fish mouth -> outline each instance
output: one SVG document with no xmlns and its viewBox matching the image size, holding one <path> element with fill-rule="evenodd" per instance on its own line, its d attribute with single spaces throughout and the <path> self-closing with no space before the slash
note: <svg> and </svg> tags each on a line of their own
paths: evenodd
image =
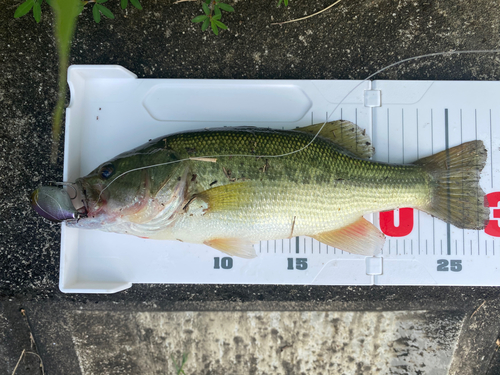
<svg viewBox="0 0 500 375">
<path fill-rule="evenodd" d="M 100 229 L 103 225 L 103 210 L 105 206 L 105 201 L 99 197 L 100 192 L 94 188 L 83 179 L 80 178 L 75 181 L 74 186 L 77 193 L 77 197 L 73 201 L 76 208 L 79 214 L 77 220 L 69 220 L 65 222 L 69 227 L 91 229 Z"/>
<path fill-rule="evenodd" d="M 82 206 L 77 210 L 82 214 L 81 216 L 82 218 L 89 217 L 93 217 L 99 213 L 102 209 L 105 204 L 104 200 L 97 194 L 97 198 L 94 197 L 93 190 L 90 185 L 83 179 L 77 179 L 75 183 L 76 187 L 77 195 L 75 202 L 81 202 Z"/>
</svg>

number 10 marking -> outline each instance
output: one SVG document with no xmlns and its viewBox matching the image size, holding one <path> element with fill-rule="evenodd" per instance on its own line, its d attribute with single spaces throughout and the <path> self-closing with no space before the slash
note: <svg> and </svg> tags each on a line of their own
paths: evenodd
<svg viewBox="0 0 500 375">
<path fill-rule="evenodd" d="M 214 269 L 221 269 L 219 268 L 226 269 L 231 269 L 233 266 L 233 259 L 229 257 L 223 257 L 220 261 L 220 258 L 218 257 L 214 257 Z"/>
</svg>

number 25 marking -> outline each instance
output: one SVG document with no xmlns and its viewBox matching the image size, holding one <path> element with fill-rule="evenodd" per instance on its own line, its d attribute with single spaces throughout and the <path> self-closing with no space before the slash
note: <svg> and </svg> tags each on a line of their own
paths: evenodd
<svg viewBox="0 0 500 375">
<path fill-rule="evenodd" d="M 462 269 L 462 260 L 454 260 L 441 259 L 437 260 L 437 271 L 445 271 L 460 272 Z"/>
</svg>

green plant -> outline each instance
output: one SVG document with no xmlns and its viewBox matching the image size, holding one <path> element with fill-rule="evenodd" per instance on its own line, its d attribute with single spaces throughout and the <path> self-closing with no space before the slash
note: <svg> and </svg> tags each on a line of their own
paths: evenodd
<svg viewBox="0 0 500 375">
<path fill-rule="evenodd" d="M 140 10 L 142 10 L 143 9 L 139 1 L 137 0 L 130 0 L 133 6 Z M 128 0 L 121 0 L 121 8 L 124 9 L 126 8 L 128 4 Z"/>
<path fill-rule="evenodd" d="M 79 15 L 88 3 L 95 3 L 92 9 L 94 21 L 99 24 L 101 17 L 101 13 L 108 18 L 113 19 L 115 18 L 112 12 L 102 4 L 109 0 L 97 0 L 81 1 L 79 0 L 77 8 Z M 33 8 L 33 15 L 37 23 L 40 22 L 41 16 L 41 6 L 44 0 L 27 0 L 18 6 L 13 17 L 18 18 L 24 16 Z M 130 0 L 130 2 L 136 9 L 143 10 L 142 6 L 138 0 Z M 126 9 L 129 0 L 121 0 L 121 8 Z M 54 0 L 45 0 L 46 3 L 53 7 L 52 2 Z"/>
<path fill-rule="evenodd" d="M 33 10 L 33 16 L 36 22 L 39 23 L 41 18 L 41 6 L 43 2 L 43 0 L 26 0 L 25 2 L 19 5 L 16 9 L 14 16 L 14 18 L 18 18 L 23 16 L 27 14 L 31 10 Z M 50 0 L 45 0 L 48 4 L 52 6 Z"/>
<path fill-rule="evenodd" d="M 89 1 L 75 0 L 45 0 L 54 10 L 55 18 L 55 34 L 57 42 L 59 59 L 59 80 L 58 97 L 52 118 L 52 130 L 53 136 L 51 160 L 54 164 L 57 158 L 57 153 L 60 137 L 62 116 L 64 108 L 65 96 L 67 88 L 66 83 L 70 46 L 76 24 L 77 16 L 82 13 L 86 4 L 90 3 L 94 3 L 92 11 L 95 22 L 100 22 L 101 13 L 108 18 L 114 18 L 113 13 L 101 4 L 108 0 L 93 0 Z M 18 18 L 24 16 L 33 9 L 33 15 L 37 23 L 40 22 L 42 6 L 43 0 L 26 0 L 17 7 L 13 18 Z M 143 9 L 139 0 L 129 0 L 136 9 Z M 128 4 L 128 0 L 121 0 L 121 5 L 122 9 L 126 8 Z"/>
<path fill-rule="evenodd" d="M 284 3 L 285 6 L 288 6 L 288 0 L 279 0 L 278 5 L 277 3 L 278 8 L 281 4 L 282 3 Z"/>
<path fill-rule="evenodd" d="M 226 30 L 227 26 L 223 23 L 220 20 L 222 16 L 222 10 L 229 12 L 233 12 L 234 8 L 227 4 L 220 2 L 220 0 L 203 0 L 202 7 L 205 14 L 196 17 L 191 21 L 194 23 L 199 23 L 203 22 L 201 28 L 203 32 L 210 26 L 215 35 L 218 35 L 219 31 L 219 28 Z"/>
<path fill-rule="evenodd" d="M 96 23 L 99 23 L 101 18 L 101 13 L 108 18 L 113 19 L 115 18 L 113 14 L 109 9 L 102 5 L 104 3 L 108 1 L 109 0 L 95 0 L 94 5 L 92 9 L 93 17 Z"/>
<path fill-rule="evenodd" d="M 101 18 L 101 13 L 108 18 L 113 19 L 115 18 L 113 14 L 109 9 L 101 5 L 109 0 L 91 0 L 89 1 L 81 1 L 85 5 L 89 2 L 95 2 L 92 9 L 93 17 L 96 23 L 99 23 Z M 138 0 L 130 0 L 131 4 L 137 9 L 142 10 L 142 6 Z M 128 0 L 121 0 L 121 8 L 125 10 L 128 5 Z"/>
<path fill-rule="evenodd" d="M 184 365 L 187 361 L 188 354 L 187 353 L 183 353 L 182 356 L 182 361 L 180 365 L 178 365 L 172 354 L 171 357 L 171 358 L 174 364 L 176 371 L 176 375 L 180 375 L 181 374 L 185 375 L 183 368 Z"/>
</svg>

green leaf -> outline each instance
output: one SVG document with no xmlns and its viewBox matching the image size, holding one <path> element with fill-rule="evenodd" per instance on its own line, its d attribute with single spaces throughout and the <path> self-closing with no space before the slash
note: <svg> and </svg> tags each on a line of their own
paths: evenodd
<svg viewBox="0 0 500 375">
<path fill-rule="evenodd" d="M 185 375 L 185 373 L 183 369 L 183 367 L 187 360 L 187 354 L 185 353 L 183 353 L 182 359 L 182 363 L 179 365 L 173 356 L 172 354 L 171 357 L 171 358 L 174 364 L 175 370 L 177 375 L 183 374 L 184 375 Z"/>
<path fill-rule="evenodd" d="M 227 30 L 227 26 L 221 22 L 216 20 L 216 22 L 215 20 L 217 26 L 222 29 Z"/>
<path fill-rule="evenodd" d="M 106 2 L 109 0 L 95 0 L 95 2 L 101 4 Z"/>
<path fill-rule="evenodd" d="M 53 2 L 53 0 L 45 0 L 47 4 L 51 7 L 54 7 Z"/>
<path fill-rule="evenodd" d="M 79 15 L 83 12 L 85 4 L 83 1 L 79 1 L 77 6 L 76 9 L 76 14 Z"/>
<path fill-rule="evenodd" d="M 226 11 L 229 12 L 234 12 L 234 8 L 231 6 L 227 4 L 223 3 L 219 3 L 218 5 L 221 9 Z"/>
<path fill-rule="evenodd" d="M 121 0 L 121 7 L 122 9 L 126 9 L 126 8 L 128 4 L 128 0 Z"/>
<path fill-rule="evenodd" d="M 33 7 L 33 15 L 36 22 L 39 23 L 41 18 L 41 8 L 40 1 L 35 1 L 35 3 Z"/>
<path fill-rule="evenodd" d="M 99 23 L 101 18 L 101 16 L 99 10 L 98 5 L 99 4 L 95 3 L 92 10 L 93 14 L 93 17 L 96 23 Z"/>
<path fill-rule="evenodd" d="M 14 18 L 18 18 L 23 16 L 29 12 L 33 6 L 34 4 L 34 0 L 27 0 L 27 1 L 21 4 L 16 10 L 14 16 Z"/>
<path fill-rule="evenodd" d="M 211 27 L 215 35 L 218 35 L 218 29 L 214 19 L 212 19 L 211 22 Z"/>
<path fill-rule="evenodd" d="M 197 23 L 205 21 L 208 17 L 209 16 L 204 15 L 200 15 L 198 16 L 193 19 L 192 20 L 193 23 Z"/>
<path fill-rule="evenodd" d="M 204 31 L 209 27 L 210 23 L 210 19 L 207 17 L 202 25 L 202 26 L 201 30 Z"/>
<path fill-rule="evenodd" d="M 210 11 L 208 5 L 206 3 L 202 3 L 202 7 L 205 14 L 208 15 L 210 14 Z"/>
<path fill-rule="evenodd" d="M 140 4 L 139 0 L 131 0 L 132 5 L 136 8 L 140 10 L 142 10 L 143 9 L 141 4 Z"/>
<path fill-rule="evenodd" d="M 221 12 L 218 6 L 216 5 L 214 5 L 214 9 L 215 15 L 221 15 Z"/>
<path fill-rule="evenodd" d="M 221 19 L 221 14 L 219 14 L 212 17 L 213 20 L 217 20 Z"/>
<path fill-rule="evenodd" d="M 210 4 L 211 0 L 205 0 L 205 2 L 208 6 Z"/>
<path fill-rule="evenodd" d="M 107 8 L 102 5 L 98 4 L 99 9 L 102 14 L 108 18 L 112 19 L 116 18 L 115 17 L 111 11 Z"/>
<path fill-rule="evenodd" d="M 77 16 L 78 1 L 61 1 L 53 1 L 55 18 L 54 26 L 55 34 L 57 41 L 57 45 L 59 60 L 58 90 L 57 101 L 52 117 L 52 145 L 51 160 L 55 163 L 58 153 L 62 116 L 65 106 L 67 87 L 67 71 L 69 63 L 69 53 L 71 42 L 75 28 Z"/>
<path fill-rule="evenodd" d="M 171 357 L 171 358 L 174 364 L 175 370 L 177 373 L 180 369 L 180 366 L 178 365 L 176 360 L 174 358 L 172 354 Z"/>
</svg>

